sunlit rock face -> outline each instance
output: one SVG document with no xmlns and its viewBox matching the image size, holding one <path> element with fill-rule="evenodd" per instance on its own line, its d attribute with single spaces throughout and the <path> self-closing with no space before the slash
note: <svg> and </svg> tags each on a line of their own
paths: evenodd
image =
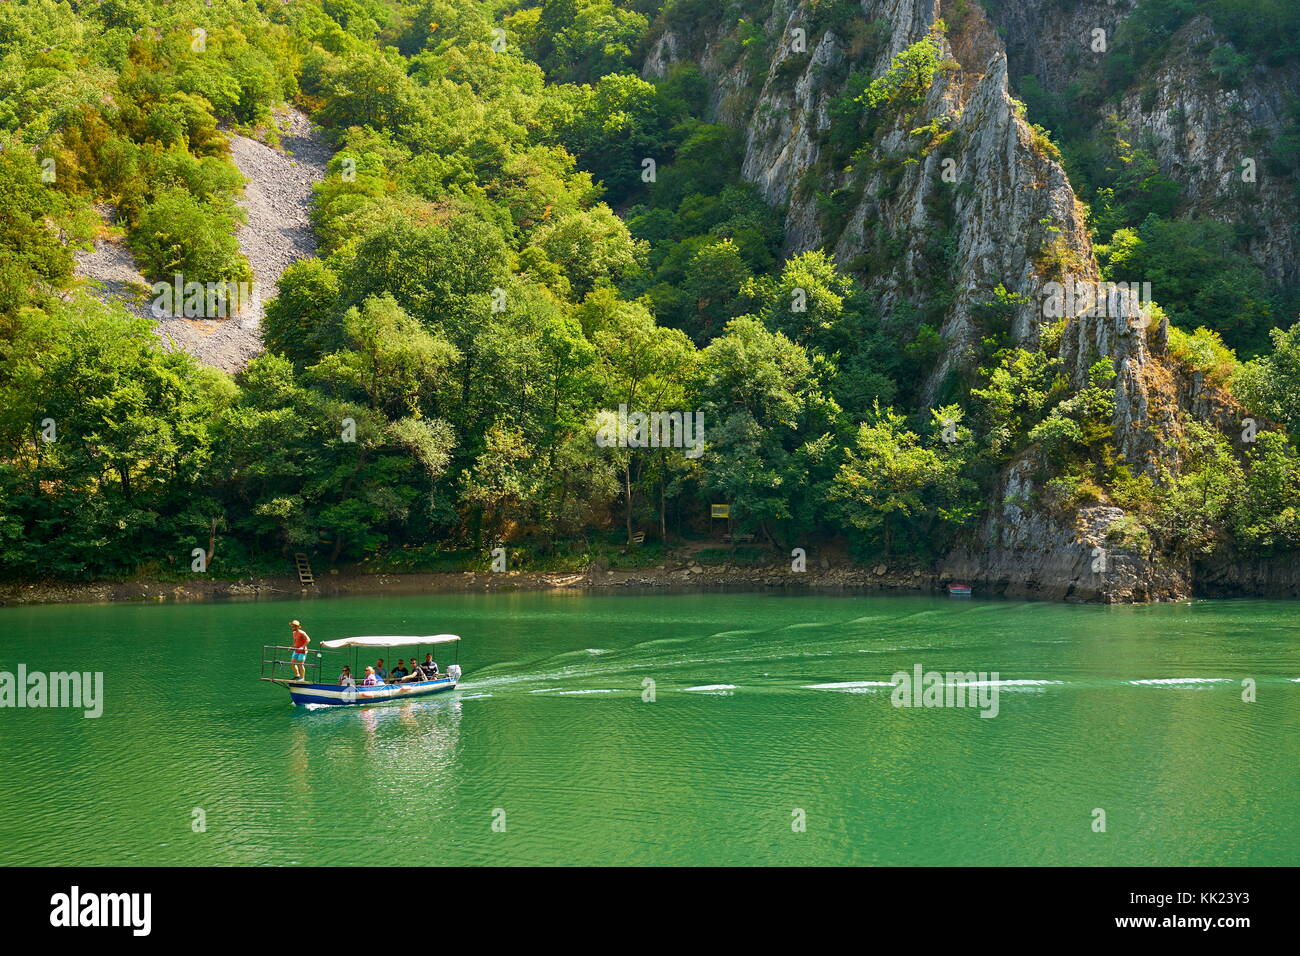
<svg viewBox="0 0 1300 956">
<path fill-rule="evenodd" d="M 786 253 L 825 247 L 877 292 L 886 321 L 904 303 L 924 307 L 951 297 L 941 316 L 941 331 L 950 348 L 931 376 L 936 388 L 975 334 L 969 317 L 973 303 L 991 299 L 997 285 L 1030 298 L 1012 324 L 1015 340 L 1031 344 L 1037 334 L 1040 263 L 1045 247 L 1058 244 L 1081 278 L 1097 277 L 1079 204 L 1059 163 L 1039 147 L 1010 94 L 1005 50 L 977 3 L 968 3 L 941 43 L 944 62 L 924 102 L 913 114 L 882 133 L 871 152 L 872 170 L 866 176 L 823 163 L 822 135 L 830 126 L 829 107 L 850 72 L 884 73 L 896 55 L 928 35 L 945 11 L 937 0 L 864 0 L 863 23 L 881 26 L 866 38 L 815 31 L 810 3 L 777 3 L 767 25 L 776 40 L 769 59 L 755 63 L 742 57 L 727 67 L 722 54 L 728 37 L 718 32 L 699 45 L 665 31 L 653 45 L 642 72 L 659 76 L 678 59 L 694 58 L 712 81 L 714 117 L 745 132 L 744 174 L 772 204 L 785 208 Z M 818 201 L 838 188 L 852 198 L 839 228 L 830 229 Z M 943 148 L 930 148 L 914 128 L 934 121 L 944 135 Z M 889 270 L 873 270 L 867 260 L 884 246 L 891 250 Z M 945 230 L 943 262 L 933 255 L 935 229 Z"/>
<path fill-rule="evenodd" d="M 1300 73 L 1292 66 L 1272 67 L 1256 64 L 1243 72 L 1235 86 L 1227 89 L 1207 66 L 1212 51 L 1227 43 L 1206 16 L 1195 16 L 1177 31 L 1167 49 L 1101 117 L 1101 126 L 1114 123 L 1126 141 L 1148 148 L 1164 174 L 1182 185 L 1180 214 L 1241 224 L 1249 230 L 1247 251 L 1272 282 L 1300 282 L 1300 211 L 1292 184 L 1270 172 L 1271 148 L 1289 121 L 1288 101 L 1300 94 Z M 1114 37 L 1115 30 L 1136 6 L 1126 0 L 1082 0 L 1065 6 L 1049 0 L 988 0 L 989 15 L 1006 40 L 1013 85 L 1023 76 L 1033 76 L 1045 89 L 1059 93 L 1081 78 L 1081 71 L 1105 53 L 1095 51 L 1100 30 L 1103 42 Z"/>
<path fill-rule="evenodd" d="M 939 328 L 946 347 L 925 385 L 932 400 L 952 370 L 978 342 L 976 304 L 992 300 L 997 285 L 1024 298 L 1011 321 L 1011 341 L 1032 348 L 1040 342 L 1045 282 L 1098 281 L 1099 273 L 1079 201 L 1059 160 L 1013 96 L 1007 45 L 1017 52 L 1017 71 L 1040 70 L 1044 87 L 1061 89 L 1075 78 L 1098 28 L 1110 36 L 1131 7 L 1099 0 L 1061 10 L 1048 0 L 992 3 L 997 29 L 979 4 L 915 0 L 861 0 L 862 23 L 840 30 L 816 28 L 812 3 L 777 0 L 764 26 L 772 41 L 769 57 L 736 56 L 736 38 L 723 23 L 696 37 L 661 31 L 643 64 L 643 76 L 661 76 L 677 61 L 697 62 L 711 83 L 711 117 L 744 133 L 743 175 L 785 214 L 785 253 L 824 248 L 873 292 L 884 322 L 916 321 L 919 313 Z M 967 545 L 949 557 L 947 570 L 1005 593 L 1098 601 L 1173 599 L 1190 593 L 1187 563 L 1117 548 L 1106 533 L 1125 513 L 1107 502 L 1064 516 L 1049 514 L 1037 487 L 1039 467 L 1028 458 L 1006 468 L 989 511 Z M 1225 426 L 1237 412 L 1230 400 L 1202 382 L 1189 381 L 1165 358 L 1166 325 L 1124 310 L 1069 318 L 1058 349 L 1073 386 L 1082 387 L 1094 362 L 1109 357 L 1117 370 L 1114 447 L 1135 471 L 1153 474 L 1178 466 L 1174 443 L 1188 414 Z M 1144 110 L 1140 99 L 1124 97 L 1120 119 L 1153 132 L 1161 165 L 1196 164 L 1202 177 L 1187 195 L 1208 209 L 1233 192 L 1210 142 L 1218 134 L 1240 143 L 1244 128 L 1224 119 L 1225 101 L 1195 90 L 1189 70 L 1163 60 L 1155 83 L 1168 83 L 1170 99 Z M 849 163 L 830 161 L 825 135 L 832 122 L 831 108 L 852 73 L 884 74 L 895 56 L 929 34 L 941 17 L 947 28 L 940 43 L 943 61 L 920 108 L 881 131 Z M 1276 95 L 1242 91 L 1248 116 L 1281 122 Z M 1161 110 L 1180 109 L 1209 131 L 1190 135 L 1171 127 Z M 1282 205 L 1266 212 L 1269 238 L 1281 236 Z M 1193 21 L 1178 42 L 1196 46 L 1199 27 Z M 839 217 L 826 216 L 827 197 L 839 198 Z M 1093 570 L 1099 547 L 1109 557 L 1103 571 Z M 1286 275 L 1285 263 L 1269 274 Z"/>
<path fill-rule="evenodd" d="M 1039 505 L 1035 477 L 1040 464 L 1030 456 L 1013 463 L 1002 475 L 994 508 L 984 517 L 971 544 L 954 550 L 941 564 L 941 578 L 969 583 L 982 593 L 1012 597 L 1114 603 L 1184 599 L 1191 594 L 1191 576 L 1188 562 L 1142 553 L 1115 540 L 1110 530 L 1125 515 L 1122 509 L 1109 505 L 1085 506 L 1069 517 L 1054 514 Z"/>
<path fill-rule="evenodd" d="M 1246 250 L 1270 280 L 1280 283 L 1300 282 L 1300 212 L 1293 184 L 1275 177 L 1268 158 L 1271 145 L 1288 120 L 1288 102 L 1300 94 L 1300 78 L 1294 70 L 1257 68 L 1246 73 L 1237 89 L 1223 89 L 1205 70 L 1205 57 L 1220 41 L 1207 18 L 1197 17 L 1181 29 L 1155 72 L 1148 78 L 1153 94 L 1132 90 L 1120 102 L 1116 117 L 1135 142 L 1148 143 L 1163 173 L 1183 184 L 1183 213 L 1240 224 L 1250 229 Z"/>
</svg>

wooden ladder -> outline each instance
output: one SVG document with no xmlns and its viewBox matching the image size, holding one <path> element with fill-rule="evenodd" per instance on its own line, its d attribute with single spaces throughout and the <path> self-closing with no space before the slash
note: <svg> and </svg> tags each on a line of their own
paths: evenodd
<svg viewBox="0 0 1300 956">
<path fill-rule="evenodd" d="M 295 553 L 294 557 L 296 568 L 301 584 L 304 586 L 314 585 L 314 577 L 309 563 L 307 557 L 304 553 Z"/>
</svg>

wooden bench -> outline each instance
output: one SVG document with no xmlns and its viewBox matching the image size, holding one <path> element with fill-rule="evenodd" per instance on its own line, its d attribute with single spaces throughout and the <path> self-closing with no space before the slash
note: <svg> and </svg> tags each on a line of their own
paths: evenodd
<svg viewBox="0 0 1300 956">
<path fill-rule="evenodd" d="M 754 541 L 754 534 L 740 534 L 736 535 L 730 534 L 724 534 L 722 538 L 724 542 L 735 543 L 746 543 Z"/>
</svg>

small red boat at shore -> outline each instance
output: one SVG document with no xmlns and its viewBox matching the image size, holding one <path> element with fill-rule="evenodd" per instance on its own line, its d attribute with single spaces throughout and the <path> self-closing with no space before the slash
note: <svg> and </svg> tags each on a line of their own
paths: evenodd
<svg viewBox="0 0 1300 956">
<path fill-rule="evenodd" d="M 952 583 L 948 585 L 948 592 L 950 596 L 959 597 L 970 597 L 972 594 L 972 589 L 969 585 Z"/>
</svg>

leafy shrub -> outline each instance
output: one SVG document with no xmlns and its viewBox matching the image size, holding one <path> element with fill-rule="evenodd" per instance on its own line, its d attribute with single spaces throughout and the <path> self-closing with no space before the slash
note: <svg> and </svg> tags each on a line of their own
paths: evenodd
<svg viewBox="0 0 1300 956">
<path fill-rule="evenodd" d="M 1238 365 L 1234 351 L 1225 346 L 1218 332 L 1200 327 L 1189 333 L 1172 326 L 1169 330 L 1169 353 L 1187 368 L 1204 373 L 1206 380 L 1222 388 L 1228 388 Z"/>
<path fill-rule="evenodd" d="M 250 268 L 240 252 L 235 233 L 238 217 L 234 208 L 219 209 L 196 198 L 184 189 L 172 187 L 162 190 L 154 201 L 146 206 L 129 239 L 145 275 L 153 280 L 167 280 L 177 273 L 183 274 L 185 282 L 249 281 L 252 277 Z"/>
<path fill-rule="evenodd" d="M 1113 547 L 1142 554 L 1150 553 L 1152 546 L 1151 535 L 1142 522 L 1132 515 L 1124 515 L 1110 523 L 1105 534 L 1105 541 Z"/>
<path fill-rule="evenodd" d="M 1088 476 L 1072 472 L 1068 472 L 1049 479 L 1043 486 L 1043 498 L 1047 506 L 1062 516 L 1074 513 L 1080 506 L 1102 500 L 1103 490 Z"/>
</svg>

